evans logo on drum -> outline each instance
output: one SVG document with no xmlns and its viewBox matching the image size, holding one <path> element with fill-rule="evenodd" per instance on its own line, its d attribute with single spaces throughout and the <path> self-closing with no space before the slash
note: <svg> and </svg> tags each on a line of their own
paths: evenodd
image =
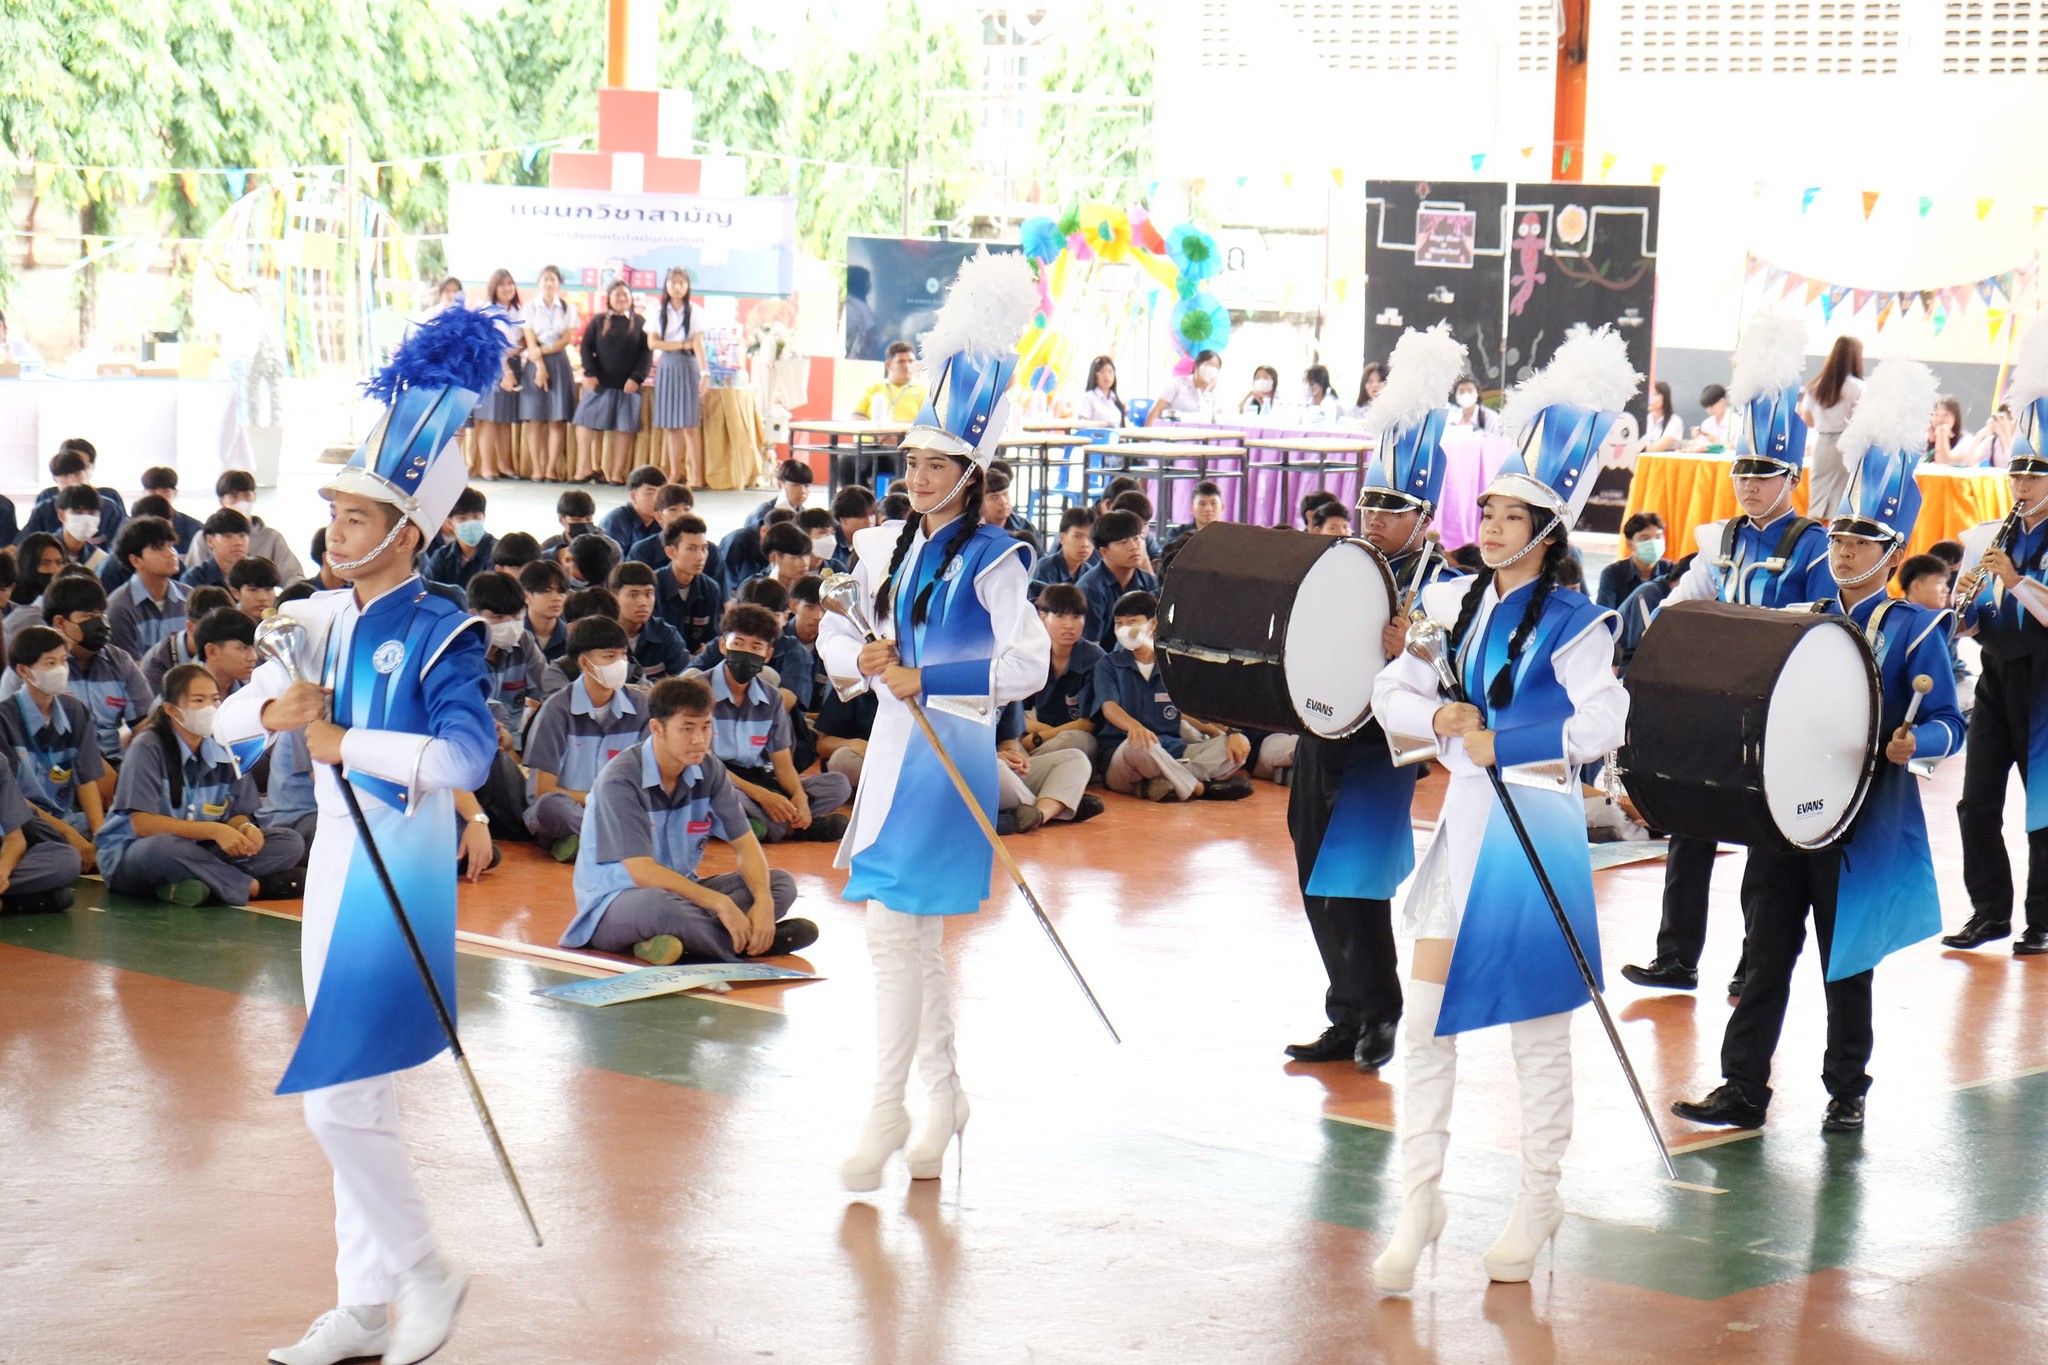
<svg viewBox="0 0 2048 1365">
<path fill-rule="evenodd" d="M 1335 711 L 1333 706 L 1312 697 L 1304 698 L 1304 706 L 1309 710 L 1319 715 L 1327 717 L 1334 717 Z"/>
<path fill-rule="evenodd" d="M 1799 803 L 1795 811 L 1796 818 L 1803 818 L 1824 812 L 1827 803 L 1823 798 Z"/>
</svg>

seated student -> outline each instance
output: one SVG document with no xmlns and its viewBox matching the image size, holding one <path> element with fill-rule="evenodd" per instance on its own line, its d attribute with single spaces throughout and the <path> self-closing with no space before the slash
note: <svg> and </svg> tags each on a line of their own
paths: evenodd
<svg viewBox="0 0 2048 1365">
<path fill-rule="evenodd" d="M 199 656 L 198 662 L 206 669 L 222 698 L 231 695 L 246 683 L 261 659 L 254 647 L 255 623 L 244 611 L 223 607 L 198 620 L 192 639 Z"/>
<path fill-rule="evenodd" d="M 891 491 L 881 498 L 880 509 L 881 523 L 900 523 L 908 519 L 912 510 L 912 505 L 908 495 L 900 491 Z"/>
<path fill-rule="evenodd" d="M 619 622 L 627 632 L 628 646 L 644 681 L 651 683 L 667 676 L 680 675 L 689 665 L 690 653 L 681 634 L 655 613 L 657 594 L 655 571 L 639 563 L 621 563 L 612 569 L 607 585 L 618 602 Z"/>
<path fill-rule="evenodd" d="M 1021 743 L 1027 753 L 1075 750 L 1092 759 L 1097 753 L 1096 720 L 1100 707 L 1093 687 L 1098 666 L 1105 657 L 1104 649 L 1085 638 L 1087 605 L 1079 590 L 1068 584 L 1047 585 L 1036 605 L 1051 642 L 1051 660 L 1045 687 L 1024 703 L 1026 727 Z"/>
<path fill-rule="evenodd" d="M 1092 529 L 1098 516 L 1090 507 L 1070 506 L 1063 511 L 1054 551 L 1037 560 L 1033 566 L 1027 590 L 1034 604 L 1038 602 L 1046 586 L 1057 584 L 1071 585 L 1078 581 L 1079 576 L 1099 560 L 1092 539 Z"/>
<path fill-rule="evenodd" d="M 83 862 L 80 853 L 65 841 L 41 832 L 42 817 L 31 809 L 16 778 L 13 756 L 0 752 L 0 900 L 0 902 L 0 913 L 48 913 L 70 908 L 74 902 L 73 884 L 81 877 Z"/>
<path fill-rule="evenodd" d="M 768 564 L 766 573 L 752 576 L 735 590 L 735 597 L 739 596 L 748 583 L 757 578 L 771 579 L 780 585 L 786 594 L 803 577 L 813 572 L 813 548 L 811 540 L 794 524 L 777 524 L 764 527 L 760 533 L 760 542 Z"/>
<path fill-rule="evenodd" d="M 245 470 L 227 470 L 218 477 L 215 487 L 222 509 L 238 512 L 248 523 L 248 541 L 244 548 L 245 553 L 270 560 L 284 580 L 295 580 L 306 575 L 306 570 L 281 532 L 267 525 L 255 513 L 256 487 L 253 475 Z M 212 549 L 202 527 L 202 535 L 188 542 L 183 556 L 188 568 L 202 562 L 211 555 Z"/>
<path fill-rule="evenodd" d="M 595 533 L 578 536 L 566 546 L 558 557 L 567 576 L 572 590 L 590 587 L 602 587 L 608 581 L 611 571 L 621 561 L 617 548 L 608 537 Z"/>
<path fill-rule="evenodd" d="M 302 896 L 307 844 L 295 829 L 282 826 L 265 831 L 254 819 L 260 802 L 254 777 L 237 775 L 233 758 L 211 735 L 220 695 L 206 669 L 184 664 L 167 675 L 162 707 L 131 748 L 110 811 L 95 840 L 99 868 L 111 891 L 189 906 Z"/>
<path fill-rule="evenodd" d="M 18 562 L 15 549 L 0 546 L 0 649 L 4 649 L 4 642 L 26 624 L 40 624 L 40 609 L 17 600 L 19 583 Z"/>
<path fill-rule="evenodd" d="M 1681 447 L 1687 451 L 1705 451 L 1711 447 L 1726 444 L 1728 409 L 1726 388 L 1719 384 L 1709 384 L 1701 392 L 1699 402 L 1706 411 L 1701 423 L 1694 428 L 1694 436 Z"/>
<path fill-rule="evenodd" d="M 595 503 L 590 493 L 580 488 L 570 488 L 561 493 L 555 502 L 559 532 L 540 543 L 541 556 L 561 559 L 565 550 L 578 536 L 601 533 L 595 523 Z"/>
<path fill-rule="evenodd" d="M 118 535 L 107 539 L 108 557 L 97 571 L 103 585 L 111 595 L 133 577 L 132 567 L 121 560 L 115 547 L 118 541 Z M 170 504 L 154 494 L 144 494 L 136 499 L 123 526 L 136 518 L 146 516 L 169 522 L 172 510 Z M 174 540 L 174 547 L 183 544 L 182 540 Z M 181 571 L 183 563 L 181 554 L 180 565 Z"/>
<path fill-rule="evenodd" d="M 1202 480 L 1195 485 L 1192 502 L 1192 521 L 1172 528 L 1171 541 L 1180 539 L 1224 519 L 1224 497 L 1222 487 L 1213 480 Z"/>
<path fill-rule="evenodd" d="M 505 573 L 515 578 L 524 566 L 540 559 L 538 539 L 523 531 L 514 531 L 493 539 L 489 569 Z"/>
<path fill-rule="evenodd" d="M 811 572 L 823 573 L 827 571 L 839 554 L 839 543 L 837 537 L 837 523 L 828 507 L 808 506 L 798 514 L 797 525 L 810 543 Z"/>
<path fill-rule="evenodd" d="M 1140 567 L 1144 551 L 1145 524 L 1134 513 L 1114 510 L 1100 516 L 1091 529 L 1091 538 L 1101 561 L 1081 574 L 1074 584 L 1086 601 L 1088 612 L 1086 637 L 1105 649 L 1113 647 L 1116 637 L 1111 608 L 1127 593 L 1157 594 L 1159 584 L 1156 577 Z"/>
<path fill-rule="evenodd" d="M 509 575 L 492 569 L 473 576 L 467 590 L 467 608 L 488 623 L 489 643 L 485 656 L 490 708 L 498 725 L 516 741 L 544 699 L 541 682 L 548 663 L 525 623 L 526 602 L 517 582 Z"/>
<path fill-rule="evenodd" d="M 800 646 L 810 661 L 808 693 L 804 693 L 792 686 L 792 691 L 797 693 L 799 703 L 806 712 L 816 711 L 830 686 L 817 645 L 824 615 L 821 595 L 823 582 L 819 575 L 810 575 L 798 581 L 790 593 L 788 618 L 772 664 L 784 678 L 790 677 L 789 670 L 798 657 L 790 645 Z"/>
<path fill-rule="evenodd" d="M 774 616 L 779 631 L 763 677 L 771 687 L 782 687 L 799 710 L 808 712 L 815 708 L 816 655 L 789 632 L 788 626 L 793 616 L 794 599 L 774 578 L 758 578 L 744 587 L 737 601 L 763 607 Z M 799 738 L 796 757 L 799 772 L 810 765 L 803 760 L 806 746 Z M 704 653 L 714 659 L 719 643 L 715 642 Z"/>
<path fill-rule="evenodd" d="M 100 496 L 95 488 L 81 484 L 59 490 L 54 502 L 60 528 L 58 535 L 59 544 L 67 560 L 97 572 L 107 562 L 108 554 L 98 543 L 103 514 Z"/>
<path fill-rule="evenodd" d="M 740 587 L 751 578 L 771 573 L 773 566 L 764 541 L 776 526 L 787 524 L 796 541 L 802 543 L 808 555 L 808 540 L 795 526 L 796 514 L 788 509 L 777 507 L 757 527 L 743 526 L 726 537 L 719 547 L 724 571 L 723 581 L 729 598 L 736 596 Z M 782 540 L 786 547 L 793 543 L 786 535 Z"/>
<path fill-rule="evenodd" d="M 20 631 L 8 647 L 9 672 L 18 685 L 13 696 L 0 700 L 0 738 L 12 755 L 17 779 L 38 820 L 38 838 L 55 837 L 73 848 L 88 871 L 95 865 L 92 839 L 103 821 L 105 800 L 112 790 L 101 786 L 107 775 L 86 703 L 69 693 L 69 652 L 63 638 L 46 626 L 31 626 Z"/>
<path fill-rule="evenodd" d="M 122 724 L 138 725 L 147 717 L 152 696 L 132 656 L 111 645 L 104 592 L 96 578 L 77 566 L 69 566 L 54 579 L 41 597 L 44 620 L 61 636 L 67 647 L 71 694 L 86 703 L 102 758 L 111 769 L 120 765 L 123 747 Z M 20 686 L 20 676 L 11 673 L 0 685 L 0 699 L 9 695 Z M 112 794 L 111 773 L 103 784 L 103 794 Z"/>
<path fill-rule="evenodd" d="M 1640 511 L 1630 516 L 1623 525 L 1623 535 L 1629 546 L 1629 555 L 1611 564 L 1601 571 L 1596 596 L 1598 605 L 1615 611 L 1639 586 L 1669 573 L 1671 562 L 1663 555 L 1666 547 L 1665 527 L 1661 514 L 1651 511 Z"/>
<path fill-rule="evenodd" d="M 1084 822 L 1103 812 L 1103 802 L 1085 791 L 1092 778 L 1092 763 L 1085 753 L 1066 748 L 1028 755 L 1020 742 L 1026 725 L 1024 703 L 1012 702 L 1001 708 L 997 732 L 999 833 L 1027 833 L 1044 823 L 1056 821 Z"/>
<path fill-rule="evenodd" d="M 528 831 L 559 863 L 574 860 L 588 792 L 605 763 L 646 735 L 645 691 L 628 686 L 627 636 L 623 627 L 611 617 L 593 615 L 577 620 L 570 628 L 563 662 L 576 673 L 573 682 L 545 700 L 528 733 L 524 755 L 530 776 L 525 824 Z"/>
<path fill-rule="evenodd" d="M 856 420 L 913 424 L 928 394 L 927 386 L 913 382 L 916 364 L 916 349 L 911 343 L 898 339 L 890 342 L 884 352 L 884 377 L 864 390 L 852 408 L 851 417 Z M 842 456 L 846 469 L 859 462 L 855 456 Z"/>
<path fill-rule="evenodd" d="M 175 509 L 178 493 L 178 474 L 175 468 L 164 466 L 154 466 L 145 469 L 141 475 L 140 486 L 146 495 L 160 498 L 169 510 L 166 518 L 173 526 L 179 547 L 188 544 L 202 532 L 200 520 Z M 143 515 L 140 506 L 142 499 L 138 499 L 136 507 L 130 509 L 129 516 Z"/>
<path fill-rule="evenodd" d="M 726 961 L 796 952 L 816 941 L 818 929 L 811 921 L 785 918 L 797 895 L 796 883 L 787 871 L 770 870 L 723 765 L 712 752 L 713 704 L 708 686 L 699 678 L 667 678 L 647 694 L 648 736 L 609 761 L 589 795 L 574 877 L 577 914 L 559 941 L 564 948 L 591 947 L 664 966 L 682 959 Z M 716 836 L 734 847 L 739 871 L 700 879 L 696 872 L 708 836 Z"/>
<path fill-rule="evenodd" d="M 1901 594 L 1906 600 L 1935 612 L 1945 612 L 1951 609 L 1950 568 L 1944 560 L 1931 553 L 1912 556 L 1905 560 L 1898 570 L 1898 581 Z M 1947 641 L 1951 672 L 1958 686 L 1959 705 L 1966 711 L 1970 708 L 1974 689 L 1970 672 L 1959 656 L 1955 638 Z"/>
<path fill-rule="evenodd" d="M 644 563 L 658 570 L 669 562 L 665 540 L 665 532 L 680 518 L 695 516 L 694 495 L 686 485 L 667 484 L 657 493 L 655 503 L 661 530 L 636 542 L 627 553 L 626 559 Z M 707 540 L 707 560 L 702 572 L 709 575 L 713 584 L 723 591 L 723 568 L 717 544 Z"/>
<path fill-rule="evenodd" d="M 1130 489 L 1118 494 L 1110 502 L 1108 510 L 1121 510 L 1133 513 L 1146 528 L 1144 541 L 1145 559 L 1140 567 L 1153 572 L 1163 549 L 1151 529 L 1156 509 L 1150 498 L 1140 489 Z"/>
<path fill-rule="evenodd" d="M 992 468 L 986 476 L 981 507 L 982 520 L 986 524 L 1002 528 L 1027 542 L 1035 558 L 1044 552 L 1043 537 L 1024 519 L 1016 515 L 1012 497 L 1010 475 Z"/>
<path fill-rule="evenodd" d="M 216 609 L 233 609 L 231 594 L 222 586 L 192 589 L 184 605 L 185 613 L 179 628 L 157 643 L 140 661 L 139 668 L 151 695 L 160 695 L 162 680 L 171 668 L 180 664 L 201 662 L 196 635 L 199 622 Z"/>
<path fill-rule="evenodd" d="M 559 624 L 566 630 L 587 616 L 602 616 L 616 623 L 620 620 L 617 599 L 607 588 L 593 587 L 570 593 L 565 599 Z M 548 664 L 542 683 L 544 697 L 550 697 L 568 686 L 575 676 L 575 666 L 566 659 L 566 635 L 564 657 Z M 639 666 L 628 651 L 628 680 L 629 684 L 638 685 L 640 681 Z"/>
<path fill-rule="evenodd" d="M 544 658 L 551 662 L 560 658 L 566 646 L 566 625 L 561 620 L 568 591 L 567 578 L 557 563 L 547 559 L 538 559 L 520 569 L 517 582 L 524 597 L 524 613 L 527 630 L 539 646 Z"/>
<path fill-rule="evenodd" d="M 1126 475 L 1119 475 L 1109 479 L 1093 509 L 1098 517 L 1111 510 L 1116 499 L 1126 492 L 1142 491 L 1136 479 Z"/>
<path fill-rule="evenodd" d="M 54 483 L 40 492 L 30 515 L 13 538 L 17 544 L 29 534 L 57 535 L 61 525 L 61 510 L 54 501 L 64 488 L 76 486 L 93 487 L 96 453 L 89 442 L 74 438 L 63 442 L 48 464 Z M 121 498 L 111 490 L 92 488 L 98 498 L 95 510 L 101 515 L 96 534 L 101 544 L 110 543 L 125 520 L 126 514 Z"/>
<path fill-rule="evenodd" d="M 650 535 L 658 534 L 662 526 L 655 507 L 659 491 L 668 483 L 664 473 L 653 465 L 644 465 L 633 468 L 626 480 L 627 501 L 606 514 L 598 528 L 624 550 Z"/>
<path fill-rule="evenodd" d="M 1697 555 L 1687 555 L 1675 563 L 1664 573 L 1644 583 L 1626 596 L 1617 611 L 1621 623 L 1616 637 L 1615 662 L 1617 673 L 1624 676 L 1635 652 L 1659 609 L 1693 564 Z"/>
<path fill-rule="evenodd" d="M 716 725 L 715 750 L 729 771 L 748 818 L 760 825 L 765 842 L 776 843 L 791 838 L 823 842 L 841 838 L 848 818 L 835 812 L 851 797 L 852 783 L 846 776 L 828 771 L 800 778 L 792 757 L 792 721 L 780 694 L 761 679 L 782 628 L 773 614 L 756 604 L 746 603 L 729 608 L 722 622 L 723 661 L 709 675 Z"/>
<path fill-rule="evenodd" d="M 1110 789 L 1155 802 L 1192 799 L 1233 800 L 1250 795 L 1250 781 L 1238 772 L 1250 756 L 1250 742 L 1240 733 L 1183 717 L 1166 689 L 1153 648 L 1157 600 L 1150 592 L 1130 592 L 1113 604 L 1113 623 L 1117 648 L 1098 664 L 1094 690 L 1106 725 L 1101 740 L 1109 748 L 1106 782 Z"/>
<path fill-rule="evenodd" d="M 476 574 L 493 569 L 496 540 L 486 529 L 485 518 L 487 503 L 486 495 L 473 487 L 465 487 L 453 504 L 445 525 L 446 531 L 425 554 L 422 572 L 426 579 L 465 589 Z"/>
<path fill-rule="evenodd" d="M 205 548 L 205 557 L 196 560 L 187 555 L 188 565 L 180 580 L 191 587 L 226 586 L 228 573 L 250 554 L 251 524 L 240 512 L 225 508 L 210 515 L 203 524 L 201 542 Z"/>
<path fill-rule="evenodd" d="M 849 699 L 842 699 L 835 687 L 827 686 L 822 693 L 814 728 L 823 770 L 843 775 L 852 783 L 858 783 L 878 710 L 878 700 L 870 688 Z"/>
<path fill-rule="evenodd" d="M 277 569 L 266 559 L 252 555 L 242 559 L 228 572 L 226 585 L 234 596 L 236 609 L 253 621 L 260 621 L 272 610 L 282 583 Z"/>
<path fill-rule="evenodd" d="M 837 546 L 831 567 L 840 572 L 848 571 L 852 561 L 852 538 L 857 531 L 880 524 L 880 508 L 872 489 L 860 484 L 850 484 L 841 488 L 834 498 L 831 509 Z"/>
<path fill-rule="evenodd" d="M 782 461 L 777 470 L 777 494 L 751 511 L 744 524 L 748 527 L 760 528 L 774 510 L 787 509 L 794 518 L 806 505 L 815 477 L 809 465 L 802 460 L 791 459 Z"/>
<path fill-rule="evenodd" d="M 716 623 L 724 605 L 724 587 L 707 569 L 711 547 L 705 522 L 693 515 L 683 515 L 671 521 L 662 533 L 666 559 L 655 572 L 656 614 L 681 635 L 685 648 L 695 655 L 715 636 Z"/>
<path fill-rule="evenodd" d="M 1328 502 L 1316 505 L 1309 513 L 1309 531 L 1313 534 L 1336 538 L 1347 537 L 1352 534 L 1350 513 L 1341 503 Z"/>
<path fill-rule="evenodd" d="M 1325 489 L 1316 489 L 1303 494 L 1298 506 L 1303 530 L 1314 530 L 1314 514 L 1317 508 L 1328 505 L 1343 508 L 1342 502 Z"/>
<path fill-rule="evenodd" d="M 153 516 L 139 515 L 127 519 L 114 543 L 114 557 L 129 567 L 130 578 L 109 594 L 108 621 L 112 643 L 138 659 L 183 628 L 190 589 L 176 580 L 179 570 L 176 531 L 170 522 Z"/>
</svg>

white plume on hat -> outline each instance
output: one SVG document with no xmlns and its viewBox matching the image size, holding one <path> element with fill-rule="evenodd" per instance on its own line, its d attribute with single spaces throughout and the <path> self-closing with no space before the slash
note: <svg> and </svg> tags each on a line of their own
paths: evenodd
<svg viewBox="0 0 2048 1365">
<path fill-rule="evenodd" d="M 996 355 L 1014 352 L 1030 326 L 1040 300 L 1029 260 L 1020 252 L 989 253 L 985 246 L 960 266 L 932 329 L 920 338 L 920 357 L 929 371 L 954 354 Z"/>
<path fill-rule="evenodd" d="M 1611 412 L 1620 410 L 1639 389 L 1642 376 L 1630 366 L 1625 339 L 1606 324 L 1594 332 L 1581 323 L 1572 326 L 1547 366 L 1514 388 L 1500 412 L 1502 425 L 1511 431 L 1530 431 L 1549 407 L 1564 405 Z"/>
<path fill-rule="evenodd" d="M 1761 395 L 1776 395 L 1801 381 L 1806 365 L 1806 331 L 1802 319 L 1761 312 L 1748 320 L 1736 342 L 1727 400 L 1732 408 L 1742 408 Z"/>
<path fill-rule="evenodd" d="M 1405 430 L 1422 422 L 1434 409 L 1442 405 L 1452 386 L 1466 370 L 1467 347 L 1451 335 L 1448 323 L 1441 322 L 1424 331 L 1408 329 L 1395 344 L 1389 359 L 1384 387 L 1361 416 L 1361 424 L 1368 431 Z"/>
<path fill-rule="evenodd" d="M 1939 393 L 1939 381 L 1930 368 L 1917 360 L 1893 359 L 1880 364 L 1873 372 L 1839 441 L 1841 456 L 1851 465 L 1872 446 L 1883 451 L 1908 451 L 1916 460 L 1925 446 L 1931 414 Z"/>
<path fill-rule="evenodd" d="M 2002 400 L 2010 405 L 2016 413 L 2042 398 L 2048 398 L 2048 316 L 2037 316 L 2018 344 L 2017 355 L 2010 371 Z"/>
</svg>

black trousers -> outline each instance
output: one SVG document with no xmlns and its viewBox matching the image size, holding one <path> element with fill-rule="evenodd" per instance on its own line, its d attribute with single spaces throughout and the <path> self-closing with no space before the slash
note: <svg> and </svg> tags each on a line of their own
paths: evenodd
<svg viewBox="0 0 2048 1365">
<path fill-rule="evenodd" d="M 1364 743 L 1385 744 L 1377 726 L 1369 726 L 1360 735 L 1336 742 L 1305 735 L 1297 745 L 1294 784 L 1289 793 L 1288 826 L 1294 844 L 1305 911 L 1329 980 L 1324 1009 L 1332 1025 L 1354 1030 L 1377 1020 L 1399 1018 L 1403 1005 L 1390 901 L 1314 896 L 1305 889 L 1321 848 L 1344 772 L 1364 753 Z"/>
<path fill-rule="evenodd" d="M 1697 970 L 1706 937 L 1711 874 L 1717 850 L 1717 841 L 1673 834 L 1668 843 L 1661 919 L 1656 943 L 1656 958 Z"/>
<path fill-rule="evenodd" d="M 1823 969 L 1831 952 L 1843 850 L 1839 846 L 1798 854 L 1752 847 L 1741 886 L 1747 929 L 1745 986 L 1723 1037 L 1722 1074 L 1753 1104 L 1767 1105 L 1771 1095 L 1769 1077 L 1788 1002 L 1791 977 L 1805 939 L 1807 916 L 1810 910 Z M 1871 1086 L 1866 1068 L 1873 1046 L 1872 1001 L 1873 972 L 1826 983 L 1827 1037 L 1822 1076 L 1830 1095 L 1840 1098 L 1861 1098 Z"/>
<path fill-rule="evenodd" d="M 1976 915 L 2009 922 L 2013 912 L 2014 880 L 2004 838 L 2004 813 L 2010 770 L 2017 765 L 2023 784 L 2028 781 L 2027 764 L 2035 662 L 2024 656 L 1997 663 L 1986 656 L 1967 730 L 1962 794 L 1957 806 L 1963 854 L 1963 881 Z M 2048 829 L 2030 832 L 2025 915 L 2028 928 L 2048 929 Z"/>
</svg>

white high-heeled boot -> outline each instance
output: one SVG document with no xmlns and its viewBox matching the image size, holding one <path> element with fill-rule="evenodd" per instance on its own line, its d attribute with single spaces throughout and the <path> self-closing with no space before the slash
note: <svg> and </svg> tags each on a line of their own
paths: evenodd
<svg viewBox="0 0 2048 1365">
<path fill-rule="evenodd" d="M 903 1098 L 919 1035 L 922 988 L 918 946 L 921 917 L 891 910 L 875 900 L 867 905 L 866 932 L 875 981 L 876 1027 L 876 1080 L 873 1100 L 851 1155 L 842 1163 L 842 1180 L 847 1191 L 864 1192 L 878 1189 L 887 1159 L 907 1142 L 912 1124 Z"/>
<path fill-rule="evenodd" d="M 918 1039 L 917 1059 L 920 1075 L 930 1094 L 924 1131 L 905 1154 L 912 1179 L 939 1179 L 948 1143 L 963 1136 L 971 1108 L 958 1076 L 950 986 L 943 955 L 943 917 L 932 916 L 919 926 L 919 958 L 922 992 L 922 1011 Z"/>
<path fill-rule="evenodd" d="M 1404 1292 L 1411 1289 L 1422 1252 L 1436 1243 L 1447 1218 L 1439 1188 L 1447 1147 L 1457 1064 L 1457 1036 L 1435 1037 L 1445 988 L 1440 983 L 1410 980 L 1402 1020 L 1404 1065 L 1397 1130 L 1402 1168 L 1403 1200 L 1388 1247 L 1374 1263 L 1374 1276 L 1382 1292 Z"/>
<path fill-rule="evenodd" d="M 1558 1193 L 1562 1158 L 1573 1132 L 1573 1098 L 1570 1041 L 1571 1014 L 1567 1012 L 1514 1023 L 1510 1027 L 1522 1108 L 1522 1168 L 1520 1187 L 1507 1227 L 1482 1261 L 1491 1281 L 1516 1284 L 1529 1280 L 1544 1245 L 1553 1241 L 1564 1216 Z"/>
</svg>

